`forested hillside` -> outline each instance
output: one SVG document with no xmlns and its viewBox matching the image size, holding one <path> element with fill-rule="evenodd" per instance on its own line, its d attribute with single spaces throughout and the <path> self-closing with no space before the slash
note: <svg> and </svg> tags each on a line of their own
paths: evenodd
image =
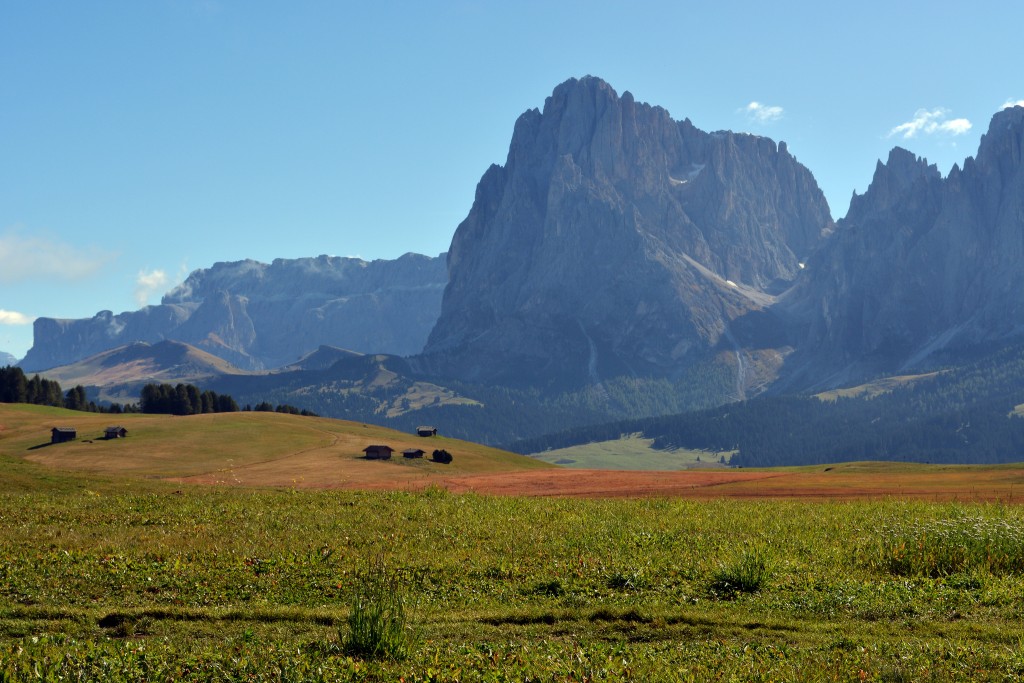
<svg viewBox="0 0 1024 683">
<path fill-rule="evenodd" d="M 945 463 L 994 463 L 1024 460 L 1024 420 L 1013 414 L 1016 406 L 1024 402 L 1024 347 L 1014 345 L 961 368 L 939 373 L 928 379 L 898 387 L 871 398 L 837 398 L 829 400 L 808 396 L 769 396 L 702 411 L 581 428 L 509 445 L 512 450 L 528 453 L 594 441 L 614 439 L 622 434 L 639 433 L 654 439 L 656 448 L 680 447 L 716 450 L 737 450 L 730 463 L 737 467 L 815 464 L 869 459 Z"/>
</svg>

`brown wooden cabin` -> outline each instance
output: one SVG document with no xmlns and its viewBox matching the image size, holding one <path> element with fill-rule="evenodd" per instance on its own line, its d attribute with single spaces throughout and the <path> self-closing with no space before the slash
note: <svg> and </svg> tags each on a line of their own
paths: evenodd
<svg viewBox="0 0 1024 683">
<path fill-rule="evenodd" d="M 67 427 L 54 427 L 51 431 L 51 443 L 56 444 L 71 441 L 77 439 L 77 431 L 75 428 Z"/>
<path fill-rule="evenodd" d="M 383 460 L 390 459 L 394 449 L 386 445 L 371 445 L 363 449 L 366 459 L 379 459 Z"/>
<path fill-rule="evenodd" d="M 408 448 L 403 451 L 403 456 L 410 459 L 417 458 L 423 458 L 425 455 L 425 451 L 421 449 Z"/>
<path fill-rule="evenodd" d="M 417 429 L 417 435 L 421 437 L 428 437 L 437 435 L 437 428 L 432 426 L 418 426 Z"/>
<path fill-rule="evenodd" d="M 104 438 L 107 439 L 125 438 L 127 435 L 127 429 L 121 426 L 112 426 L 105 429 Z"/>
</svg>

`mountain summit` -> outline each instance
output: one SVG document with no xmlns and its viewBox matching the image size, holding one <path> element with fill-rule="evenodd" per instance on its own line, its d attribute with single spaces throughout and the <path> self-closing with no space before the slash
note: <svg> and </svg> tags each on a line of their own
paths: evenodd
<svg viewBox="0 0 1024 683">
<path fill-rule="evenodd" d="M 730 320 L 765 306 L 796 277 L 802 264 L 833 226 L 827 204 L 811 173 L 790 154 L 785 144 L 754 135 L 700 131 L 688 120 L 674 121 L 666 110 L 635 101 L 629 91 L 620 96 L 602 79 L 590 77 L 569 80 L 556 88 L 541 110 L 529 110 L 517 120 L 505 166 L 491 166 L 478 184 L 474 205 L 456 231 L 448 257 L 449 280 L 440 317 L 417 363 L 433 372 L 467 381 L 570 387 L 592 384 L 620 374 L 672 376 L 730 337 Z"/>
<path fill-rule="evenodd" d="M 995 114 L 974 158 L 967 157 L 962 169 L 955 165 L 945 179 L 934 166 L 905 150 L 894 148 L 885 164 L 879 163 L 866 194 L 853 197 L 848 215 L 838 222 L 834 235 L 808 267 L 807 277 L 792 293 L 793 305 L 811 320 L 799 356 L 810 359 L 800 371 L 808 378 L 801 384 L 852 381 L 877 373 L 911 369 L 937 351 L 1001 340 L 1024 330 L 1024 107 L 1010 107 Z"/>
</svg>

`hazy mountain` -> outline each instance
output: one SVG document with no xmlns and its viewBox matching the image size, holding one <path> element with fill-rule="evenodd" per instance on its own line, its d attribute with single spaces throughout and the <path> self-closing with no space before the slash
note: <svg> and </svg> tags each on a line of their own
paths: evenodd
<svg viewBox="0 0 1024 683">
<path fill-rule="evenodd" d="M 449 279 L 439 319 L 416 366 L 426 371 L 471 382 L 573 387 L 624 374 L 674 376 L 721 344 L 731 348 L 730 320 L 770 305 L 774 294 L 786 288 L 832 226 L 828 206 L 811 173 L 790 154 L 785 144 L 754 135 L 700 131 L 688 120 L 674 121 L 665 109 L 636 102 L 628 91 L 620 97 L 604 80 L 588 77 L 558 85 L 541 110 L 529 110 L 517 120 L 505 166 L 492 166 L 481 178 L 470 213 L 457 229 L 448 256 Z"/>
<path fill-rule="evenodd" d="M 15 365 L 17 362 L 17 358 L 11 354 L 4 352 L 0 352 L 0 367 L 11 366 Z"/>
<path fill-rule="evenodd" d="M 798 384 L 840 383 L 920 365 L 932 355 L 1010 339 L 1024 330 L 1024 107 L 1012 107 L 995 114 L 974 158 L 967 158 L 962 169 L 955 165 L 945 179 L 934 166 L 902 149 L 893 149 L 886 163 L 879 163 L 866 194 L 854 197 L 847 216 L 839 221 L 831 238 L 811 260 L 804 279 L 784 299 L 784 305 L 804 318 L 807 332 L 793 361 Z"/>
<path fill-rule="evenodd" d="M 323 256 L 303 259 L 276 259 L 270 265 L 250 260 L 226 263 L 193 272 L 183 284 L 163 297 L 162 304 L 116 315 L 105 310 L 90 319 L 70 320 L 38 318 L 34 328 L 34 345 L 22 363 L 25 369 L 33 371 L 64 365 L 131 342 L 155 342 L 166 339 L 186 342 L 247 369 L 275 368 L 290 363 L 326 343 L 359 351 L 410 354 L 420 351 L 440 311 L 440 302 L 447 276 L 443 258 L 408 254 L 396 260 L 366 260 Z"/>
<path fill-rule="evenodd" d="M 49 369 L 43 373 L 47 379 L 56 380 L 66 389 L 80 384 L 90 390 L 90 396 L 104 400 L 132 403 L 136 401 L 143 385 L 150 382 L 179 383 L 204 383 L 216 377 L 246 374 L 223 359 L 183 343 L 165 340 L 154 344 L 137 342 L 105 351 L 74 363 Z"/>
</svg>

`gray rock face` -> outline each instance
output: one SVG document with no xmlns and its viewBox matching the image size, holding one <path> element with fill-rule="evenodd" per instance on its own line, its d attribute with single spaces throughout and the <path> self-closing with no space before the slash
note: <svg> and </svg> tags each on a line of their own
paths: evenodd
<svg viewBox="0 0 1024 683">
<path fill-rule="evenodd" d="M 663 109 L 636 102 L 628 92 L 619 97 L 606 82 L 589 77 L 561 84 L 546 101 L 543 112 L 530 110 L 517 120 L 505 166 L 492 166 L 481 179 L 471 211 L 456 231 L 448 257 L 449 279 L 440 317 L 421 356 L 414 360 L 418 368 L 469 381 L 579 385 L 626 373 L 670 375 L 719 342 L 733 318 L 764 305 L 798 275 L 800 265 L 832 226 L 828 206 L 809 171 L 790 155 L 785 144 L 750 135 L 701 132 L 687 120 L 677 122 Z"/>
<path fill-rule="evenodd" d="M 937 350 L 999 339 L 1024 331 L 1024 108 L 1014 107 L 996 113 L 974 159 L 970 157 L 943 179 L 934 166 L 902 149 L 893 149 L 886 164 L 878 164 L 872 183 L 864 195 L 854 197 L 847 217 L 839 221 L 833 236 L 809 266 L 806 279 L 795 288 L 787 303 L 809 319 L 803 362 L 818 376 L 837 371 L 839 382 L 881 370 L 909 369 Z"/>
<path fill-rule="evenodd" d="M 115 347 L 137 341 L 152 343 L 165 339 L 189 343 L 246 369 L 274 368 L 294 361 L 325 344 L 363 352 L 418 353 L 439 314 L 441 297 L 447 276 L 443 258 L 408 254 L 397 259 L 368 262 L 359 259 L 322 256 L 302 259 L 278 259 L 269 265 L 253 261 L 222 263 L 192 273 L 184 283 L 163 298 L 162 304 L 116 315 L 106 310 L 89 319 L 67 320 L 40 318 L 35 322 L 34 345 L 22 363 L 26 370 L 40 370 L 67 364 Z"/>
</svg>

